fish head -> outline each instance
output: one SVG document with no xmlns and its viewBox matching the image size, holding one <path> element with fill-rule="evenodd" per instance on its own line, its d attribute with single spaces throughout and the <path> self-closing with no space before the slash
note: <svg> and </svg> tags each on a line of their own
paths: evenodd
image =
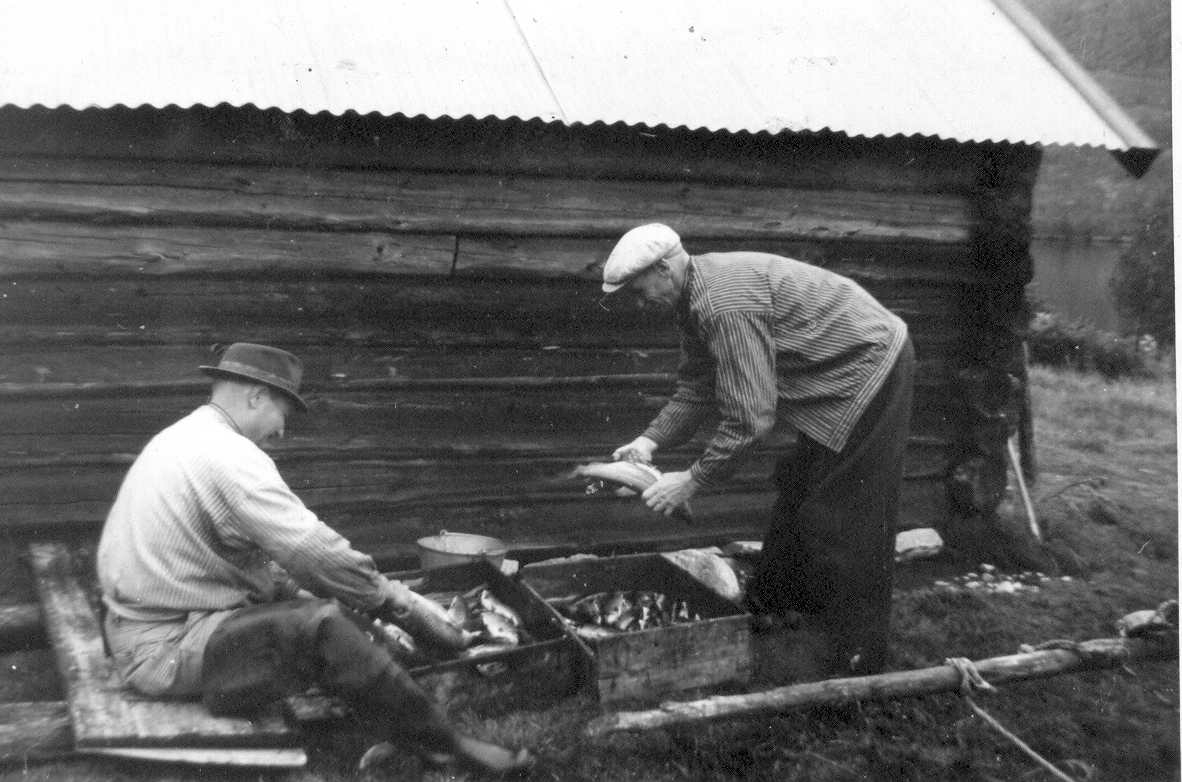
<svg viewBox="0 0 1182 782">
<path fill-rule="evenodd" d="M 493 642 L 517 644 L 519 638 L 516 629 L 508 619 L 492 611 L 485 611 L 480 614 L 480 618 L 485 636 Z"/>
<path fill-rule="evenodd" d="M 631 605 L 624 594 L 621 592 L 615 592 L 611 596 L 604 604 L 602 614 L 602 620 L 603 624 L 613 625 L 619 621 L 623 615 L 631 609 Z"/>
</svg>

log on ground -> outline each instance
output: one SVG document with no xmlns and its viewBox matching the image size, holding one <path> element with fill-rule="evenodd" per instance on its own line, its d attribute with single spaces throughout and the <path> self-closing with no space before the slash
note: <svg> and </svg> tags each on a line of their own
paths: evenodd
<svg viewBox="0 0 1182 782">
<path fill-rule="evenodd" d="M 782 712 L 825 704 L 829 705 L 960 691 L 962 684 L 959 669 L 949 665 L 860 677 L 831 679 L 781 687 L 764 691 L 681 702 L 664 702 L 657 709 L 608 714 L 591 721 L 585 729 L 587 736 L 596 737 L 620 731 L 662 728 L 675 725 Z M 983 679 L 991 685 L 1054 676 L 1059 674 L 1119 667 L 1129 662 L 1177 659 L 1177 636 L 1166 638 L 1110 638 L 1081 642 L 1072 649 L 1059 648 L 1035 651 L 975 661 L 974 666 Z"/>
</svg>

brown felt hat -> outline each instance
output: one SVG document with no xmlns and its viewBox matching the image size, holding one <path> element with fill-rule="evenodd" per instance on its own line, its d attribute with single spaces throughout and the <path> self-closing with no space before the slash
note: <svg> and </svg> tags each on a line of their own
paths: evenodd
<svg viewBox="0 0 1182 782">
<path fill-rule="evenodd" d="M 216 366 L 199 366 L 200 370 L 214 377 L 230 377 L 250 380 L 264 384 L 285 394 L 304 412 L 308 406 L 298 393 L 303 371 L 302 362 L 294 355 L 281 349 L 258 344 L 239 342 L 231 345 L 223 352 Z"/>
</svg>

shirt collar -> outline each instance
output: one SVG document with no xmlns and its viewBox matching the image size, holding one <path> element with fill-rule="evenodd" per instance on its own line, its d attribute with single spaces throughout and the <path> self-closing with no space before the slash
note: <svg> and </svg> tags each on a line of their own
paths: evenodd
<svg viewBox="0 0 1182 782">
<path fill-rule="evenodd" d="M 240 435 L 244 434 L 238 425 L 228 413 L 219 405 L 211 401 L 205 405 L 211 409 L 233 430 Z"/>
</svg>

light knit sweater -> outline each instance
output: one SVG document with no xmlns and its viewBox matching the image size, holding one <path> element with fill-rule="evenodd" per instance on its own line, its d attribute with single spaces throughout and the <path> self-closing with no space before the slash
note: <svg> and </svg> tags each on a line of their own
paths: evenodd
<svg viewBox="0 0 1182 782">
<path fill-rule="evenodd" d="M 321 597 L 334 597 L 363 612 L 377 607 L 395 587 L 378 572 L 371 558 L 353 549 L 347 540 L 318 519 L 287 486 L 270 457 L 235 429 L 216 407 L 204 405 L 159 433 L 147 444 L 126 475 L 104 525 L 97 555 L 97 571 L 105 603 L 112 612 L 127 619 L 168 621 L 182 618 L 190 612 L 218 611 L 289 596 L 277 591 L 276 564 L 299 586 Z"/>
</svg>

